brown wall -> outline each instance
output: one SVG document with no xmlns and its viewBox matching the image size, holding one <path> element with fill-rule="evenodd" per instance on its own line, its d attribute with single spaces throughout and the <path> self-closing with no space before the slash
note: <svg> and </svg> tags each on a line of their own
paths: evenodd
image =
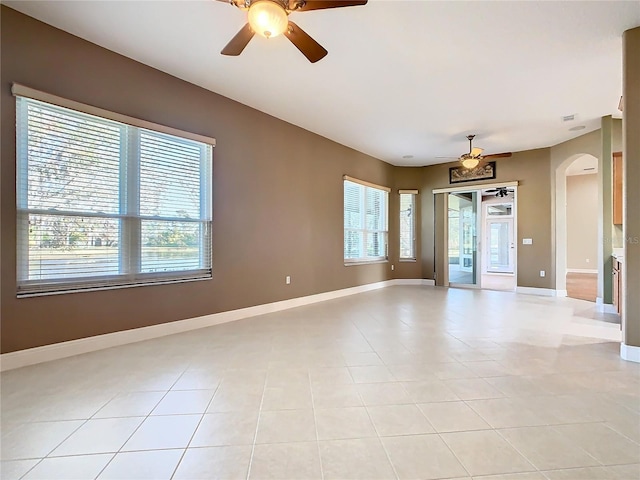
<svg viewBox="0 0 640 480">
<path fill-rule="evenodd" d="M 95 335 L 135 328 L 391 279 L 390 263 L 345 267 L 343 263 L 343 173 L 382 185 L 410 188 L 419 186 L 407 172 L 292 125 L 87 42 L 2 6 L 1 11 L 1 40 L 2 46 L 0 95 L 2 124 L 1 177 L 1 325 L 2 353 Z M 123 114 L 216 138 L 214 169 L 213 279 L 208 281 L 16 299 L 15 101 L 10 92 L 12 81 L 56 95 Z M 390 214 L 390 240 L 397 238 L 398 226 L 393 214 L 397 208 L 397 190 L 393 190 Z M 420 268 L 400 267 L 393 273 L 420 278 Z M 390 245 L 390 259 L 398 258 L 396 239 Z M 292 285 L 285 285 L 285 275 L 292 275 Z"/>
<path fill-rule="evenodd" d="M 514 153 L 511 158 L 497 159 L 496 164 L 496 179 L 455 185 L 473 188 L 486 183 L 502 182 L 519 180 L 517 206 L 518 276 L 517 285 L 527 287 L 554 288 L 555 281 L 551 274 L 552 268 L 552 228 L 550 161 L 550 150 L 546 148 Z M 449 168 L 455 165 L 451 163 L 424 167 L 421 187 L 422 225 L 422 269 L 424 278 L 433 278 L 434 266 L 434 237 L 432 229 L 434 207 L 432 189 L 451 187 L 448 180 Z M 522 245 L 522 238 L 533 238 L 533 245 Z M 545 270 L 547 275 L 543 278 L 539 276 L 539 270 Z"/>
</svg>

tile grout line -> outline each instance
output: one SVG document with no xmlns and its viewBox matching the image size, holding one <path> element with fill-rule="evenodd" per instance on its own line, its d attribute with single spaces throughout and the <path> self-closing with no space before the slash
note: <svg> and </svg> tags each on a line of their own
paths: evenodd
<svg viewBox="0 0 640 480">
<path fill-rule="evenodd" d="M 264 381 L 263 382 L 262 394 L 258 411 L 258 416 L 253 441 L 251 446 L 251 450 L 247 472 L 247 480 L 250 478 L 251 471 L 256 444 L 258 431 L 260 426 L 260 419 L 262 415 L 262 408 L 266 391 L 269 373 L 269 369 L 267 368 Z"/>
<path fill-rule="evenodd" d="M 171 389 L 178 381 L 182 376 L 186 370 L 185 369 L 164 393 L 164 394 L 149 411 L 149 412 L 143 419 L 137 427 L 133 429 L 133 431 L 122 444 L 105 465 L 98 473 L 95 478 L 97 479 L 102 474 L 121 451 L 122 449 L 133 436 L 140 428 L 145 421 L 151 416 L 151 413 L 169 393 Z M 122 393 L 143 392 L 160 392 L 163 390 L 134 390 L 130 391 L 122 390 L 113 396 L 112 400 Z M 113 418 L 140 418 L 139 414 L 134 416 L 122 417 L 110 417 Z M 106 403 L 102 408 L 106 407 Z"/>
<path fill-rule="evenodd" d="M 414 401 L 413 405 L 417 408 L 421 415 L 425 418 L 428 423 L 433 429 L 434 433 L 429 435 L 437 435 L 442 442 L 452 454 L 468 475 L 470 477 L 472 476 L 467 469 L 440 434 L 430 421 L 427 416 L 418 405 L 418 403 L 409 395 L 408 395 L 410 399 Z M 382 445 L 384 449 L 395 472 L 395 468 L 392 463 L 388 452 L 381 439 Z M 399 476 L 396 471 L 396 475 L 399 479 Z M 425 435 L 423 434 L 416 434 L 419 435 Z M 405 436 L 411 436 L 411 434 Z M 375 423 L 374 426 L 375 429 Z"/>
<path fill-rule="evenodd" d="M 310 393 L 311 393 L 312 408 L 314 420 L 314 427 L 316 439 L 316 443 L 320 468 L 321 479 L 324 480 L 324 471 L 319 437 L 317 425 L 317 420 L 314 397 L 313 386 L 311 378 L 311 372 L 309 368 L 307 368 L 307 375 L 309 382 Z"/>
<path fill-rule="evenodd" d="M 81 428 L 100 410 L 115 398 L 119 393 L 116 393 L 99 408 L 95 411 L 93 415 L 83 420 L 81 424 L 62 440 L 51 449 L 45 456 L 41 458 L 26 472 L 18 478 L 22 479 L 38 466 L 41 463 L 47 458 L 51 458 L 48 456 L 54 451 L 74 434 Z M 77 421 L 75 420 L 54 420 L 50 422 Z M 43 422 L 26 422 L 29 423 L 45 423 Z"/>
<path fill-rule="evenodd" d="M 472 476 L 467 468 L 461 460 L 456 454 L 451 447 L 442 436 L 441 432 L 436 431 L 436 435 L 438 435 L 438 437 L 447 448 L 462 467 L 465 471 L 470 479 Z M 451 432 L 446 432 L 449 433 L 453 433 Z"/>
<path fill-rule="evenodd" d="M 182 376 L 186 370 L 186 368 L 176 379 L 171 385 L 164 393 L 164 394 L 149 411 L 149 412 L 143 419 L 140 423 L 122 444 L 118 450 L 114 453 L 112 457 L 96 476 L 96 479 L 102 474 L 115 458 L 122 450 L 122 449 L 126 444 L 139 429 L 150 416 L 154 409 L 158 406 L 171 390 L 171 389 L 177 382 Z M 117 418 L 136 418 L 136 416 L 132 417 L 114 417 Z M 124 391 L 120 391 L 118 394 L 113 397 L 114 398 Z"/>
<path fill-rule="evenodd" d="M 201 417 L 196 426 L 196 427 L 191 435 L 189 440 L 184 448 L 183 452 L 174 469 L 169 479 L 173 479 L 188 449 L 204 418 L 209 407 L 213 401 L 218 390 L 222 382 L 222 379 L 217 385 L 212 396 L 207 403 L 206 407 L 205 407 Z"/>
<path fill-rule="evenodd" d="M 384 444 L 376 426 L 372 419 L 368 409 L 363 400 L 360 392 L 356 390 L 359 396 L 363 405 L 368 418 L 376 434 L 378 442 L 379 442 L 382 448 L 394 474 L 396 476 L 396 480 L 400 479 L 399 475 L 388 451 Z"/>
</svg>

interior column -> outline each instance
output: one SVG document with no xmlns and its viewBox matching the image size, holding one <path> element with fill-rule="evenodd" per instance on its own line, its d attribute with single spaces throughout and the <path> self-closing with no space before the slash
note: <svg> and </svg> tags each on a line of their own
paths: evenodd
<svg viewBox="0 0 640 480">
<path fill-rule="evenodd" d="M 612 273 L 613 265 L 612 261 L 613 243 L 612 233 L 613 229 L 612 182 L 612 116 L 601 117 L 601 146 L 602 152 L 599 162 L 598 175 L 600 182 L 598 190 L 599 203 L 602 207 L 602 214 L 599 219 L 598 229 L 602 244 L 598 251 L 598 255 L 602 255 L 598 265 L 598 282 L 597 293 L 598 301 L 608 305 L 613 303 Z"/>
<path fill-rule="evenodd" d="M 624 32 L 623 37 L 623 227 L 624 244 L 622 325 L 623 329 L 623 343 L 621 347 L 621 356 L 626 359 L 640 362 L 640 213 L 638 205 L 640 205 L 640 54 L 640 26 Z"/>
</svg>

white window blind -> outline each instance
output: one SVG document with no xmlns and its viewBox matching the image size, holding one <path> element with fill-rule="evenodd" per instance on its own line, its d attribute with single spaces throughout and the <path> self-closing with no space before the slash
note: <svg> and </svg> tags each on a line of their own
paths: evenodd
<svg viewBox="0 0 640 480">
<path fill-rule="evenodd" d="M 400 247 L 399 258 L 402 260 L 416 260 L 416 217 L 415 213 L 416 205 L 415 201 L 416 197 L 416 193 L 405 193 L 401 190 L 400 195 L 400 209 L 399 213 L 400 219 Z"/>
<path fill-rule="evenodd" d="M 354 263 L 385 260 L 387 256 L 388 232 L 388 194 L 386 190 L 344 179 L 344 257 L 345 263 Z"/>
<path fill-rule="evenodd" d="M 91 288 L 130 285 L 211 277 L 211 193 L 212 145 L 111 120 L 17 95 L 18 294 L 53 293 Z"/>
</svg>

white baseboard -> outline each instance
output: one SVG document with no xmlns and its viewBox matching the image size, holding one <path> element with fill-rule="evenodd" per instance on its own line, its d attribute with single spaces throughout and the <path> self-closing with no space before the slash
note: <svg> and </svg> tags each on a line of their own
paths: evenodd
<svg viewBox="0 0 640 480">
<path fill-rule="evenodd" d="M 593 274 L 597 274 L 599 270 L 595 269 L 579 269 L 567 268 L 566 271 L 568 273 L 576 273 Z"/>
<path fill-rule="evenodd" d="M 516 293 L 533 295 L 554 297 L 557 296 L 563 296 L 557 294 L 558 291 L 552 289 L 532 287 L 516 286 Z M 566 297 L 566 290 L 565 295 Z"/>
<path fill-rule="evenodd" d="M 557 297 L 567 297 L 568 295 L 568 294 L 567 290 L 555 290 L 556 294 L 554 295 Z"/>
<path fill-rule="evenodd" d="M 600 312 L 612 314 L 618 314 L 617 309 L 613 304 L 605 304 L 602 297 L 597 297 L 596 300 L 596 309 Z"/>
<path fill-rule="evenodd" d="M 434 285 L 434 281 L 426 279 L 394 279 L 333 291 L 250 307 L 155 325 L 79 339 L 12 352 L 0 355 L 0 371 L 4 371 L 44 362 L 55 360 L 99 350 L 147 340 L 212 326 L 246 318 L 280 311 L 288 309 L 365 292 L 396 285 Z"/>
<path fill-rule="evenodd" d="M 640 363 L 640 347 L 627 345 L 625 343 L 621 343 L 620 348 L 620 355 L 622 359 L 633 362 Z"/>
<path fill-rule="evenodd" d="M 422 285 L 422 279 L 394 279 L 396 280 L 392 280 L 388 281 L 391 282 L 390 285 Z"/>
<path fill-rule="evenodd" d="M 395 285 L 418 285 L 431 286 L 435 286 L 435 281 L 432 279 L 394 279 L 396 280 L 391 280 L 388 286 Z"/>
</svg>

